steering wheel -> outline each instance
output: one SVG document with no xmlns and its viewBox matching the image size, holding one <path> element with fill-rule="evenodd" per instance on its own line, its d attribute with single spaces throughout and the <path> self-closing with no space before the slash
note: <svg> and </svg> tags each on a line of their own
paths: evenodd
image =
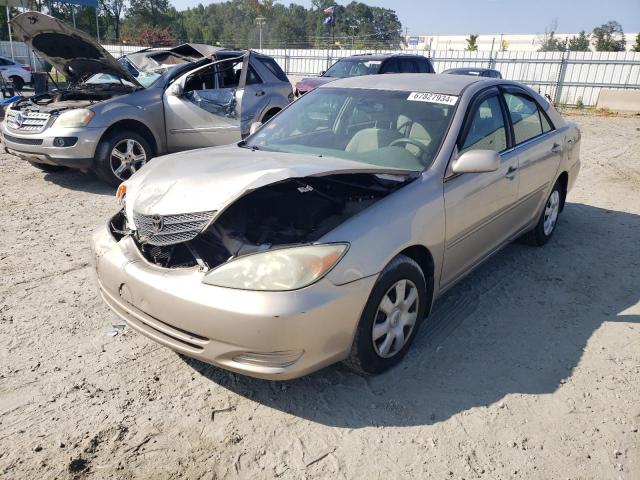
<svg viewBox="0 0 640 480">
<path fill-rule="evenodd" d="M 395 140 L 390 143 L 389 146 L 403 146 L 409 144 L 417 147 L 420 151 L 419 155 L 416 155 L 416 157 L 420 157 L 427 153 L 427 146 L 420 142 L 416 140 L 409 138 L 404 137 Z"/>
</svg>

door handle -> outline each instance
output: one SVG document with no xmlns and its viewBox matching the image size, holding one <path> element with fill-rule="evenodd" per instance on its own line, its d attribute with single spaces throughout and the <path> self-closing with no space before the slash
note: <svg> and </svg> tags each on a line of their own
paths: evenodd
<svg viewBox="0 0 640 480">
<path fill-rule="evenodd" d="M 505 175 L 506 178 L 513 179 L 515 175 L 514 175 L 518 168 L 514 166 L 509 166 L 509 167 Z"/>
<path fill-rule="evenodd" d="M 559 153 L 562 151 L 561 146 L 559 143 L 554 143 L 551 150 L 554 153 Z"/>
<path fill-rule="evenodd" d="M 266 94 L 266 92 L 264 91 L 259 91 L 254 95 L 258 96 L 262 96 Z"/>
</svg>

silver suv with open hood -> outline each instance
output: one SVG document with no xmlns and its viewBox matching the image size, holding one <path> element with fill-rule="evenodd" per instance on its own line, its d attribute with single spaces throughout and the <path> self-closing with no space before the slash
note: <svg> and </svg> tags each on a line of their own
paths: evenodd
<svg viewBox="0 0 640 480">
<path fill-rule="evenodd" d="M 45 170 L 63 166 L 95 171 L 102 178 L 115 186 L 128 178 L 151 158 L 174 151 L 232 143 L 247 135 L 253 121 L 266 121 L 287 105 L 293 98 L 292 88 L 285 74 L 272 58 L 251 51 L 231 50 L 204 45 L 188 44 L 165 50 L 148 49 L 116 59 L 88 35 L 55 18 L 36 12 L 27 12 L 12 19 L 15 34 L 68 79 L 67 88 L 23 99 L 11 106 L 0 129 L 6 150 Z"/>
</svg>

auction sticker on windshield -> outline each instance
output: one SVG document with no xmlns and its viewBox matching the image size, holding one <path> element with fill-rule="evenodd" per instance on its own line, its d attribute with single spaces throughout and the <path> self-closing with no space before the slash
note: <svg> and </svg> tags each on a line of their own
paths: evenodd
<svg viewBox="0 0 640 480">
<path fill-rule="evenodd" d="M 458 96 L 425 92 L 411 92 L 407 100 L 412 101 L 419 101 L 423 102 L 443 104 L 450 105 L 455 105 L 458 99 Z"/>
</svg>

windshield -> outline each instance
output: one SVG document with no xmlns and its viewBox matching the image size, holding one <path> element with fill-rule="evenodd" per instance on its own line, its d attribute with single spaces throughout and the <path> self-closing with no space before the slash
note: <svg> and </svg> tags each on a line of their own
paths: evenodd
<svg viewBox="0 0 640 480">
<path fill-rule="evenodd" d="M 382 62 L 379 60 L 348 60 L 344 59 L 337 62 L 328 69 L 323 75 L 325 77 L 334 77 L 341 78 L 373 74 L 377 73 Z"/>
<path fill-rule="evenodd" d="M 138 86 L 129 81 L 125 80 L 118 76 L 112 74 L 102 73 L 92 75 L 82 82 L 82 83 L 90 85 L 103 85 L 112 84 L 123 85 L 129 87 L 136 88 Z"/>
<path fill-rule="evenodd" d="M 442 142 L 453 114 L 456 97 L 444 95 L 433 95 L 404 91 L 387 91 L 359 89 L 320 88 L 296 101 L 247 140 L 245 146 L 262 150 L 336 157 L 384 167 L 420 171 L 430 166 Z"/>
</svg>

